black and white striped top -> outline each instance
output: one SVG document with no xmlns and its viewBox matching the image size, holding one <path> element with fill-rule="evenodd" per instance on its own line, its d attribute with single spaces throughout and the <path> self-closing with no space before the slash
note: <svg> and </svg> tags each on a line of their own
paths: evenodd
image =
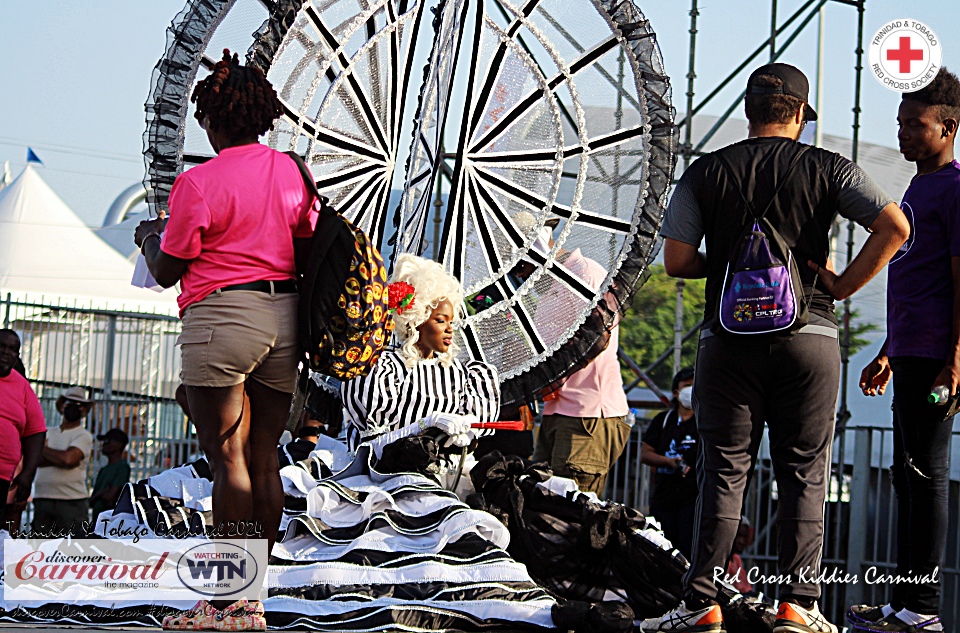
<svg viewBox="0 0 960 633">
<path fill-rule="evenodd" d="M 480 361 L 462 362 L 456 359 L 450 367 L 445 367 L 436 360 L 421 360 L 414 368 L 408 368 L 395 350 L 391 349 L 384 352 L 369 374 L 344 383 L 341 388 L 341 396 L 346 413 L 347 435 L 350 448 L 354 450 L 364 440 L 415 422 L 432 413 L 475 414 L 482 421 L 496 421 L 499 413 L 500 397 L 498 371 L 492 366 Z"/>
</svg>

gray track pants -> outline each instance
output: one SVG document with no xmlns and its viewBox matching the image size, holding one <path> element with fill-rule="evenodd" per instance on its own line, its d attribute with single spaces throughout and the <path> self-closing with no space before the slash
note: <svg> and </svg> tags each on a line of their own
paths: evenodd
<svg viewBox="0 0 960 633">
<path fill-rule="evenodd" d="M 780 585 L 780 599 L 790 597 L 817 598 L 821 594 L 819 584 L 797 578 L 802 569 L 808 578 L 819 574 L 822 548 L 824 505 L 839 383 L 839 348 L 835 329 L 820 326 L 809 329 L 834 335 L 803 333 L 771 343 L 740 336 L 711 336 L 700 340 L 695 376 L 694 402 L 701 442 L 698 470 L 699 495 L 691 567 L 685 579 L 687 597 L 715 598 L 717 589 L 713 581 L 714 568 L 725 569 L 739 524 L 744 494 L 755 466 L 765 421 L 769 427 L 770 450 L 779 493 L 777 516 L 778 533 L 779 574 L 791 574 L 792 581 Z"/>
</svg>

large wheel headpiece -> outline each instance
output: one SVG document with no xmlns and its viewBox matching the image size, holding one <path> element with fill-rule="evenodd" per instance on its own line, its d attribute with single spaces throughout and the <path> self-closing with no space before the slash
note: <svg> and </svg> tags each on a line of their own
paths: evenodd
<svg viewBox="0 0 960 633">
<path fill-rule="evenodd" d="M 192 0 L 170 28 L 168 50 L 154 73 L 154 91 L 147 105 L 146 161 L 152 208 L 162 209 L 177 173 L 212 156 L 188 102 L 200 66 L 211 66 L 224 47 L 247 52 L 247 61 L 263 68 L 284 102 L 285 114 L 266 141 L 279 150 L 295 149 L 306 158 L 323 193 L 385 249 L 434 256 L 463 283 L 468 296 L 480 295 L 458 332 L 464 354 L 496 364 L 502 375 L 504 402 L 519 402 L 568 373 L 628 302 L 653 254 L 674 166 L 676 143 L 670 87 L 651 25 L 632 2 L 621 0 L 445 0 L 429 3 L 412 0 Z M 417 46 L 427 4 L 433 12 L 433 46 Z M 551 249 L 533 248 L 539 234 L 558 220 Z M 583 256 L 605 272 L 597 277 L 572 264 Z M 437 205 L 434 195 L 438 177 L 446 179 L 449 195 Z M 509 274 L 526 260 L 535 268 L 524 281 Z M 409 82 L 423 77 L 415 111 Z M 390 190 L 403 183 L 403 199 L 391 203 Z M 414 140 L 405 158 L 400 150 L 408 133 Z"/>
</svg>

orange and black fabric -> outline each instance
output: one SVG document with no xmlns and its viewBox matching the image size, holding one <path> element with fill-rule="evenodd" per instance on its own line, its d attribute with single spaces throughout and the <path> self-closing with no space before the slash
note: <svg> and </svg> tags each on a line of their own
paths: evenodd
<svg viewBox="0 0 960 633">
<path fill-rule="evenodd" d="M 377 361 L 393 330 L 394 322 L 387 310 L 387 272 L 381 255 L 365 233 L 336 212 L 318 192 L 309 171 L 300 157 L 293 152 L 287 152 L 297 163 L 307 187 L 319 200 L 321 208 L 301 282 L 300 293 L 299 338 L 312 370 L 344 380 L 349 380 L 366 374 Z"/>
</svg>

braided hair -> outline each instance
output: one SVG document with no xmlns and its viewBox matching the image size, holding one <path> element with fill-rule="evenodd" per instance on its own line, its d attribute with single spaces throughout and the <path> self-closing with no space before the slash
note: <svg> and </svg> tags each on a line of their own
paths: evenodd
<svg viewBox="0 0 960 633">
<path fill-rule="evenodd" d="M 258 67 L 240 65 L 237 54 L 232 54 L 225 48 L 222 60 L 216 63 L 210 75 L 198 82 L 190 99 L 197 104 L 195 116 L 203 125 L 204 118 L 208 118 L 207 125 L 214 131 L 223 131 L 233 138 L 258 137 L 273 127 L 273 121 L 282 114 L 282 107 L 275 90 Z"/>
</svg>

